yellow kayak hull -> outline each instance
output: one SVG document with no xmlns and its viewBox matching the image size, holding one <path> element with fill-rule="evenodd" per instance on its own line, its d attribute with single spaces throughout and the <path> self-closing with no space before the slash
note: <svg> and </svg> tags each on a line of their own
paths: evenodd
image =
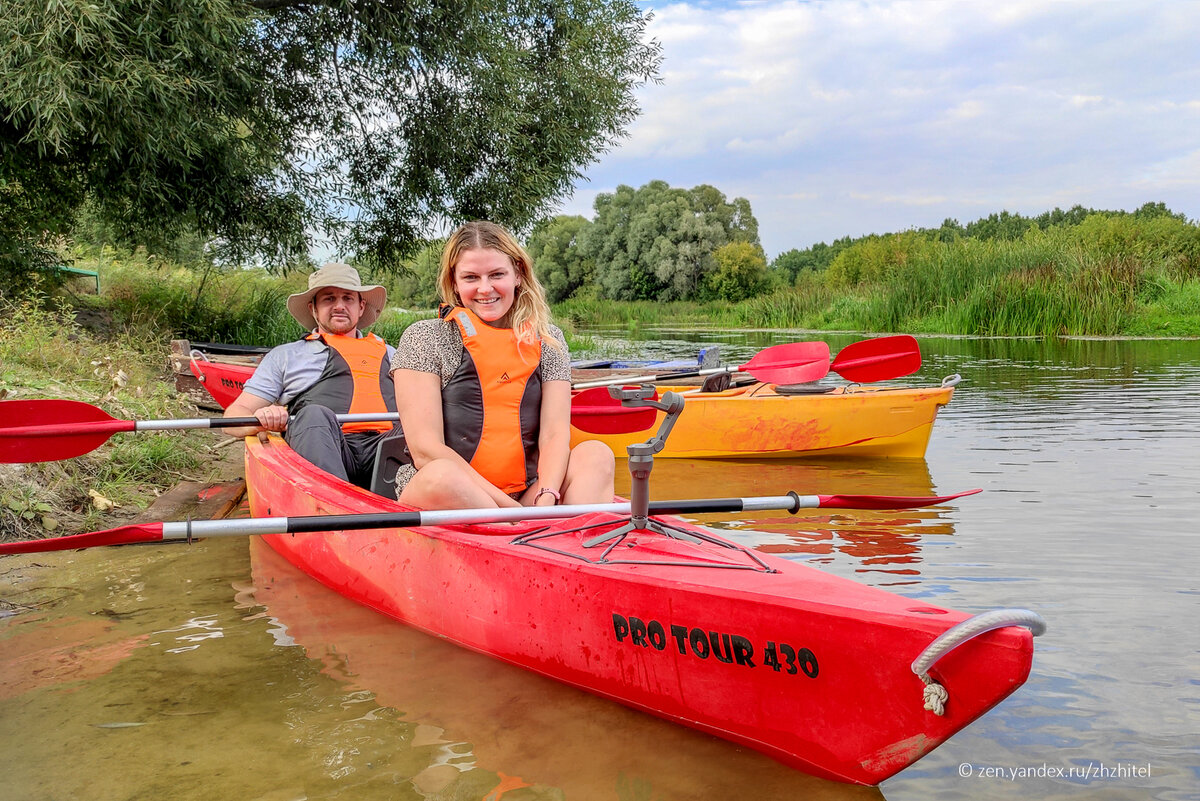
<svg viewBox="0 0 1200 801">
<path fill-rule="evenodd" d="M 687 401 L 669 436 L 664 450 L 656 457 L 677 458 L 793 458 L 807 456 L 848 456 L 878 458 L 924 458 L 938 410 L 952 400 L 953 386 L 921 388 L 840 387 L 826 394 L 790 395 L 778 394 L 775 385 L 761 383 L 714 393 L 660 385 L 659 392 L 678 391 Z M 590 439 L 605 442 L 618 457 L 626 455 L 627 445 L 645 441 L 663 420 L 661 411 L 650 429 L 616 434 L 593 434 L 571 427 L 571 445 Z"/>
</svg>

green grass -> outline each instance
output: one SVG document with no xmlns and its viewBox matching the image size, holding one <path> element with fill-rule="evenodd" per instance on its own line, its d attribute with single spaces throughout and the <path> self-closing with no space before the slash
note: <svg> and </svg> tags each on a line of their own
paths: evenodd
<svg viewBox="0 0 1200 801">
<path fill-rule="evenodd" d="M 211 477 L 215 439 L 210 432 L 119 433 L 95 451 L 70 460 L 0 466 L 0 540 L 84 531 L 115 526 L 149 504 L 158 493 L 185 478 L 201 480 Z M 165 367 L 165 337 L 146 338 L 122 332 L 108 339 L 98 339 L 75 324 L 70 309 L 61 305 L 48 307 L 37 299 L 14 303 L 0 300 L 0 311 L 7 323 L 0 331 L 0 394 L 8 400 L 62 398 L 95 404 L 115 417 L 129 419 L 197 417 L 197 409 L 176 395 Z M 117 504 L 116 509 L 101 510 L 104 500 Z"/>
</svg>

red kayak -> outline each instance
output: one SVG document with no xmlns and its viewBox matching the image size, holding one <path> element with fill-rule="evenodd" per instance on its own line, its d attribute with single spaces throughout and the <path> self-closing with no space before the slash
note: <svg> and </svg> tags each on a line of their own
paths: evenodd
<svg viewBox="0 0 1200 801">
<path fill-rule="evenodd" d="M 197 378 L 222 408 L 227 408 L 241 394 L 245 383 L 253 374 L 255 367 L 243 364 L 211 360 L 201 354 L 197 351 L 193 351 L 189 366 L 193 375 Z"/>
<path fill-rule="evenodd" d="M 915 762 L 1017 689 L 1029 675 L 1033 649 L 1031 631 L 1006 622 L 998 624 L 870 587 L 743 547 L 676 518 L 663 518 L 673 535 L 640 530 L 613 541 L 595 542 L 629 519 L 601 513 L 543 523 L 405 528 L 293 535 L 273 534 L 263 538 L 287 560 L 341 594 L 410 625 L 463 646 L 638 709 L 756 749 L 808 773 L 848 782 L 875 785 Z M 266 443 L 247 439 L 246 477 L 254 517 L 393 512 L 405 507 L 321 473 L 275 438 Z M 941 714 L 926 708 L 927 687 L 945 695 Z"/>
</svg>

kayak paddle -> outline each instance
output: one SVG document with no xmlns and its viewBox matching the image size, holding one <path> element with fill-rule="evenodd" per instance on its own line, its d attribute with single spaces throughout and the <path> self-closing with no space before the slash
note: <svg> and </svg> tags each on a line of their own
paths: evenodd
<svg viewBox="0 0 1200 801">
<path fill-rule="evenodd" d="M 114 418 L 98 407 L 80 401 L 49 399 L 0 401 L 0 418 L 7 422 L 0 430 L 0 463 L 39 462 L 68 459 L 90 452 L 106 442 L 114 433 L 130 431 L 157 431 L 236 427 L 260 424 L 255 417 L 221 418 L 203 418 L 137 421 Z M 337 415 L 340 423 L 398 420 L 397 413 Z"/>
<path fill-rule="evenodd" d="M 830 369 L 849 381 L 864 383 L 893 379 L 912 374 L 920 368 L 922 363 L 919 347 L 915 338 L 909 335 L 895 335 L 858 341 L 843 348 L 832 362 Z"/>
<path fill-rule="evenodd" d="M 0 400 L 0 418 L 4 423 L 0 428 L 0 463 L 23 463 L 53 461 L 71 458 L 93 451 L 118 432 L 224 428 L 259 425 L 255 417 L 178 419 L 137 421 L 114 418 L 100 408 L 81 401 L 49 399 Z M 618 405 L 606 411 L 603 431 L 594 433 L 622 433 L 642 430 L 653 424 L 654 409 L 623 408 Z M 400 420 L 396 412 L 336 415 L 339 423 Z M 582 430 L 590 431 L 596 416 L 590 407 L 594 402 L 585 400 L 586 410 L 573 423 Z"/>
<path fill-rule="evenodd" d="M 619 515 L 631 513 L 631 502 L 489 509 L 464 509 L 230 519 L 133 524 L 106 530 L 52 538 L 4 543 L 0 544 L 0 555 L 53 551 L 127 544 L 176 541 L 204 537 L 237 536 L 431 526 L 461 525 L 570 518 L 586 514 L 607 513 Z M 871 509 L 877 510 L 906 509 L 938 505 L 982 491 L 975 489 L 943 496 L 816 495 L 801 496 L 793 491 L 785 495 L 736 498 L 653 501 L 648 504 L 650 514 L 674 514 L 785 510 L 793 514 L 803 508 Z"/>
<path fill-rule="evenodd" d="M 585 389 L 623 384 L 642 383 L 724 373 L 747 372 L 760 382 L 779 384 L 806 383 L 817 381 L 829 372 L 829 346 L 823 342 L 798 342 L 772 346 L 759 351 L 748 363 L 650 376 L 626 376 L 574 384 L 572 389 Z"/>
<path fill-rule="evenodd" d="M 917 340 L 909 335 L 895 335 L 864 340 L 846 345 L 830 365 L 828 344 L 821 342 L 792 343 L 768 347 L 744 365 L 644 376 L 627 376 L 584 382 L 573 385 L 574 390 L 630 383 L 665 381 L 717 373 L 745 371 L 763 383 L 786 384 L 807 383 L 820 380 L 830 369 L 849 381 L 863 383 L 887 380 L 909 375 L 919 369 L 922 362 Z"/>
<path fill-rule="evenodd" d="M 576 393 L 572 399 L 572 409 L 571 424 L 580 431 L 596 434 L 620 434 L 646 430 L 653 426 L 657 413 L 655 407 L 624 407 L 619 400 L 611 395 L 606 387 L 596 387 Z M 652 397 L 657 398 L 657 391 Z"/>
</svg>

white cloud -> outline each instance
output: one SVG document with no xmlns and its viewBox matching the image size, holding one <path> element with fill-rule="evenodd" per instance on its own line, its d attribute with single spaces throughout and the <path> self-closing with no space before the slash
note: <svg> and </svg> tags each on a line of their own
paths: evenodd
<svg viewBox="0 0 1200 801">
<path fill-rule="evenodd" d="M 1200 217 L 1196 132 L 1200 123 L 1200 14 L 1196 2 L 1059 2 L 801 2 L 769 0 L 765 2 L 701 6 L 674 2 L 655 7 L 650 31 L 664 46 L 663 84 L 642 89 L 643 115 L 630 127 L 631 136 L 591 168 L 568 207 L 589 217 L 595 193 L 658 178 L 687 188 L 704 182 L 751 201 L 768 254 L 851 235 L 939 224 L 946 215 L 965 221 L 1002 209 L 1037 214 L 1054 205 L 1132 208 L 1160 200 L 1194 218 Z"/>
</svg>

